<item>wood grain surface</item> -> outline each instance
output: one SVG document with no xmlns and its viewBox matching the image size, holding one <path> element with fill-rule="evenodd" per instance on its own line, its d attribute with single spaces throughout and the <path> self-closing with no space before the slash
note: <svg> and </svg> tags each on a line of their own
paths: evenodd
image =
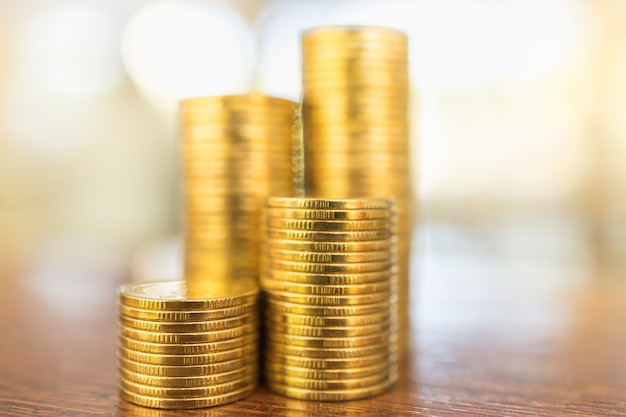
<svg viewBox="0 0 626 417">
<path fill-rule="evenodd" d="M 427 415 L 432 416 L 626 416 L 626 274 L 593 259 L 593 247 L 574 245 L 565 236 L 552 247 L 532 251 L 519 246 L 529 240 L 514 236 L 504 240 L 464 231 L 460 240 L 444 230 L 433 242 L 416 248 L 412 303 L 413 325 L 411 354 L 403 365 L 401 379 L 392 392 L 369 400 L 340 403 L 305 402 L 282 398 L 261 387 L 249 398 L 231 405 L 192 411 L 160 411 L 134 406 L 118 398 L 116 374 L 116 288 L 128 279 L 123 270 L 71 259 L 35 260 L 0 270 L 0 415 L 25 416 L 355 416 Z"/>
</svg>

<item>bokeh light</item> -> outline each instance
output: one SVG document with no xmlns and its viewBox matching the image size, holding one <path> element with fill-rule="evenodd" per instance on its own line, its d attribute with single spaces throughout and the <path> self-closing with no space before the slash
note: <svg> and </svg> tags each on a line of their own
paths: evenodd
<svg viewBox="0 0 626 417">
<path fill-rule="evenodd" d="M 323 24 L 324 16 L 321 11 L 319 5 L 311 2 L 297 1 L 281 1 L 267 7 L 256 20 L 254 26 L 259 38 L 258 70 L 257 89 L 266 94 L 293 100 L 299 100 L 301 92 L 301 60 L 300 33 L 308 28 Z"/>
<path fill-rule="evenodd" d="M 109 92 L 122 84 L 125 78 L 118 47 L 120 28 L 116 17 L 103 8 L 93 4 L 73 4 L 47 8 L 27 17 L 17 31 L 14 41 L 13 50 L 19 86 L 58 96 L 80 98 L 95 97 Z"/>
<path fill-rule="evenodd" d="M 151 3 L 140 9 L 132 16 L 124 31 L 122 46 L 123 59 L 129 74 L 143 93 L 152 103 L 167 109 L 175 109 L 180 98 L 205 95 L 226 95 L 246 92 L 251 86 L 254 77 L 255 39 L 250 26 L 237 11 L 222 4 L 169 0 Z"/>
</svg>

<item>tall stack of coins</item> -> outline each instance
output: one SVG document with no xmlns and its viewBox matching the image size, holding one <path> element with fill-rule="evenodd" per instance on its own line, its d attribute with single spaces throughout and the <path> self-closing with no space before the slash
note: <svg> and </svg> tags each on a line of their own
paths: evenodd
<svg viewBox="0 0 626 417">
<path fill-rule="evenodd" d="M 257 276 L 258 268 L 259 229 L 260 213 L 264 198 L 269 195 L 293 196 L 292 148 L 294 120 L 298 103 L 257 94 L 235 96 L 198 97 L 182 100 L 180 110 L 183 138 L 182 151 L 186 199 L 185 278 L 190 282 L 231 282 Z"/>
<path fill-rule="evenodd" d="M 264 374 L 267 385 L 277 393 L 298 399 L 324 401 L 339 401 L 366 398 L 385 392 L 395 381 L 397 374 L 396 349 L 397 325 L 392 306 L 396 302 L 393 276 L 395 263 L 392 202 L 388 199 L 349 199 L 269 198 L 266 205 L 264 266 L 260 276 L 264 297 L 265 341 Z"/>
<path fill-rule="evenodd" d="M 121 287 L 119 294 L 119 382 L 122 398 L 139 405 L 156 408 L 177 409 L 207 407 L 229 403 L 246 397 L 256 388 L 258 377 L 258 284 L 250 279 L 227 286 L 217 285 L 198 286 L 179 281 L 129 284 Z"/>
<path fill-rule="evenodd" d="M 313 29 L 305 32 L 302 39 L 303 67 L 303 107 L 302 111 L 304 140 L 305 184 L 307 195 L 327 198 L 395 197 L 398 216 L 399 317 L 401 347 L 407 342 L 409 283 L 409 259 L 412 234 L 412 208 L 413 204 L 410 163 L 410 144 L 408 116 L 409 83 L 408 68 L 408 37 L 401 32 L 384 27 L 326 27 Z"/>
</svg>

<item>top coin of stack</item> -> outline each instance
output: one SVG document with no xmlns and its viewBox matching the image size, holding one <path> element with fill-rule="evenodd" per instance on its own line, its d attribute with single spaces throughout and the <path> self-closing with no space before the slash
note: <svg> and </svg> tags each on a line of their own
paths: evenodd
<svg viewBox="0 0 626 417">
<path fill-rule="evenodd" d="M 191 282 L 216 281 L 229 282 L 258 276 L 259 221 L 263 198 L 269 195 L 292 195 L 292 152 L 293 128 L 297 104 L 290 101 L 257 94 L 234 96 L 196 97 L 181 101 L 180 114 L 183 137 L 182 151 L 186 200 L 185 279 Z"/>
<path fill-rule="evenodd" d="M 129 284 L 121 287 L 119 295 L 119 384 L 122 398 L 136 404 L 149 407 L 178 409 L 207 407 L 229 403 L 243 398 L 252 393 L 257 385 L 258 375 L 258 285 L 252 279 L 225 286 L 217 284 L 200 286 L 179 281 Z"/>
<path fill-rule="evenodd" d="M 305 173 L 305 187 L 307 195 L 324 198 L 394 197 L 398 216 L 398 255 L 400 338 L 403 343 L 407 341 L 408 313 L 409 256 L 412 231 L 413 188 L 411 182 L 410 149 L 410 134 L 408 112 L 409 88 L 408 61 L 408 37 L 403 33 L 394 29 L 366 26 L 348 27 L 322 27 L 306 31 L 302 38 L 303 101 L 302 108 Z"/>
<path fill-rule="evenodd" d="M 269 198 L 266 206 L 264 267 L 260 273 L 265 302 L 266 348 L 264 362 L 266 382 L 273 391 L 293 398 L 322 401 L 337 401 L 367 398 L 388 390 L 395 380 L 397 372 L 395 359 L 397 326 L 394 306 L 396 298 L 394 283 L 394 243 L 392 202 L 387 199 L 343 199 Z"/>
</svg>

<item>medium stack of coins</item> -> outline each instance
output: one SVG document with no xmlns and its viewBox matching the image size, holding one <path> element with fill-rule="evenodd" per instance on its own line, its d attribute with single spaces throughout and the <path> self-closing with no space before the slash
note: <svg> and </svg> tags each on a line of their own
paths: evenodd
<svg viewBox="0 0 626 417">
<path fill-rule="evenodd" d="M 185 279 L 191 282 L 217 281 L 230 282 L 257 276 L 260 214 L 264 198 L 269 195 L 293 196 L 292 157 L 293 126 L 298 106 L 296 102 L 255 94 L 235 96 L 202 97 L 186 99 L 181 102 L 180 113 L 183 137 L 182 151 L 186 200 Z"/>
<path fill-rule="evenodd" d="M 139 405 L 155 408 L 176 409 L 207 407 L 229 403 L 246 397 L 256 388 L 258 379 L 258 297 L 259 293 L 258 284 L 253 281 L 242 281 L 228 286 L 216 285 L 197 286 L 180 281 L 129 284 L 121 287 L 119 294 L 119 382 L 122 398 Z"/>
<path fill-rule="evenodd" d="M 328 198 L 394 197 L 398 215 L 398 256 L 400 341 L 402 347 L 407 342 L 409 283 L 409 258 L 413 227 L 412 210 L 413 204 L 410 162 L 410 142 L 408 116 L 409 83 L 408 68 L 408 37 L 401 32 L 384 27 L 326 27 L 313 29 L 304 33 L 302 38 L 303 94 L 302 112 L 304 141 L 305 185 L 307 195 Z"/>
<path fill-rule="evenodd" d="M 396 303 L 393 277 L 395 264 L 392 202 L 388 199 L 345 199 L 269 198 L 266 205 L 265 226 L 265 244 L 261 282 L 264 297 L 265 339 L 264 375 L 267 385 L 275 392 L 292 398 L 321 401 L 338 401 L 367 398 L 387 391 L 397 378 L 396 346 L 397 325 L 392 306 Z"/>
</svg>

